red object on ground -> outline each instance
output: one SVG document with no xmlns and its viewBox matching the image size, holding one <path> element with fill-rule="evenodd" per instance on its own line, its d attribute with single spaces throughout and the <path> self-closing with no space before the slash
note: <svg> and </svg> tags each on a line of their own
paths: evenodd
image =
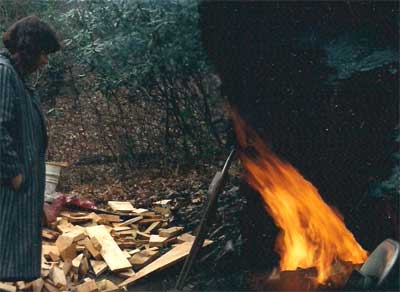
<svg viewBox="0 0 400 292">
<path fill-rule="evenodd" d="M 55 222 L 57 217 L 61 210 L 63 206 L 68 205 L 72 205 L 78 207 L 93 209 L 97 209 L 94 203 L 89 200 L 85 199 L 81 199 L 76 196 L 66 196 L 65 194 L 59 193 L 59 195 L 51 204 L 47 203 L 44 204 L 44 215 L 47 222 L 48 223 L 50 223 Z"/>
</svg>

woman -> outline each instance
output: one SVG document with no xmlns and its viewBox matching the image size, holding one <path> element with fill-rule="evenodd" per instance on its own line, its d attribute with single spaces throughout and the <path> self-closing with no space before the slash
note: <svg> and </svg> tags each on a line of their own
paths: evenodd
<svg viewBox="0 0 400 292">
<path fill-rule="evenodd" d="M 41 222 L 44 198 L 45 176 L 45 153 L 47 145 L 47 135 L 39 100 L 27 83 L 28 76 L 48 63 L 47 55 L 60 50 L 60 43 L 56 34 L 50 26 L 33 15 L 20 20 L 13 25 L 3 34 L 3 42 L 6 49 L 0 53 L 0 281 L 15 281 L 22 280 L 29 281 L 40 277 L 41 265 Z"/>
</svg>

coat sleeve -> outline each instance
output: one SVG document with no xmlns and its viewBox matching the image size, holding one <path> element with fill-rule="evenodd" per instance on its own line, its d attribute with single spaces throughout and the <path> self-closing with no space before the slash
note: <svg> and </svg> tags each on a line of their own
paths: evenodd
<svg viewBox="0 0 400 292">
<path fill-rule="evenodd" d="M 11 135 L 12 128 L 15 121 L 15 104 L 16 100 L 15 91 L 12 86 L 11 81 L 14 74 L 11 69 L 1 64 L 0 65 L 0 179 L 8 179 L 13 177 L 22 173 L 22 167 L 20 159 L 15 148 L 15 143 Z"/>
</svg>

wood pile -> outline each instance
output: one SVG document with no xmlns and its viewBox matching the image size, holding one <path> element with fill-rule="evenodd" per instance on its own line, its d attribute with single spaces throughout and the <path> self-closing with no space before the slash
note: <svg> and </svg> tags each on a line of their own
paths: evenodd
<svg viewBox="0 0 400 292">
<path fill-rule="evenodd" d="M 117 291 L 124 287 L 149 274 L 167 267 L 188 256 L 194 237 L 188 233 L 184 233 L 184 227 L 168 226 L 169 208 L 164 204 L 160 204 L 152 211 L 145 209 L 137 209 L 129 202 L 109 201 L 110 212 L 105 214 L 92 212 L 62 211 L 54 224 L 49 228 L 44 228 L 42 232 L 42 263 L 41 278 L 29 283 L 24 282 L 10 283 L 0 283 L 0 290 L 9 291 L 25 290 L 34 291 L 75 291 L 80 292 L 103 291 Z M 107 277 L 111 273 L 114 279 L 120 279 L 120 281 L 110 281 Z M 207 240 L 203 246 L 209 245 L 211 241 Z"/>
</svg>

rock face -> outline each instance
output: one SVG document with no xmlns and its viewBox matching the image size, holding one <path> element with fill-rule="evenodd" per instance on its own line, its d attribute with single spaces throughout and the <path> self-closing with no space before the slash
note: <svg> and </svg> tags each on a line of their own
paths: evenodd
<svg viewBox="0 0 400 292">
<path fill-rule="evenodd" d="M 223 91 L 245 120 L 262 135 L 280 157 L 290 162 L 309 180 L 317 187 L 326 201 L 335 206 L 342 212 L 350 228 L 365 246 L 369 244 L 362 239 L 368 240 L 368 223 L 358 222 L 359 219 L 365 219 L 363 204 L 359 205 L 360 200 L 391 175 L 395 163 L 393 156 L 398 146 L 395 141 L 395 128 L 398 121 L 398 84 L 398 16 L 399 6 L 395 1 L 384 2 L 376 1 L 306 1 L 302 2 L 280 1 L 205 1 L 200 5 L 201 23 L 204 45 L 223 82 Z"/>
</svg>

